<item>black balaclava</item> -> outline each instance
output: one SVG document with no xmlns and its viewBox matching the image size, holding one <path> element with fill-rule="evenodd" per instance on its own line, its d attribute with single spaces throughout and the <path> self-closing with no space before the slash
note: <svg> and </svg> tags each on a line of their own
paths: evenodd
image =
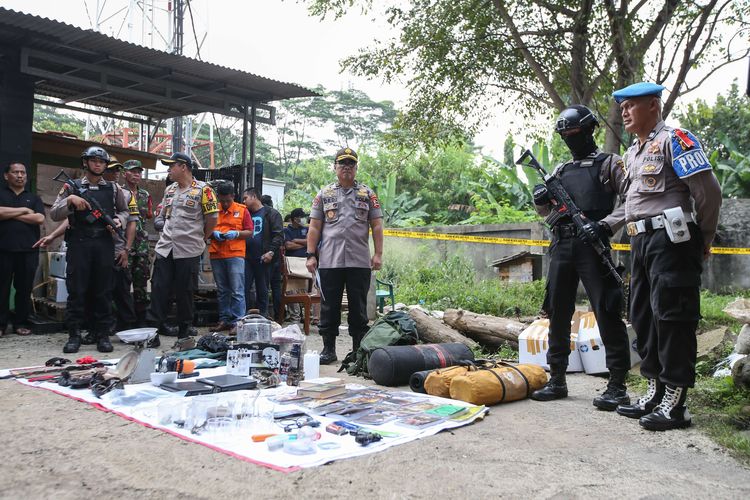
<svg viewBox="0 0 750 500">
<path fill-rule="evenodd" d="M 561 135 L 561 137 L 569 149 L 573 156 L 574 160 L 581 160 L 585 158 L 595 151 L 597 147 L 593 137 L 593 128 L 585 130 L 581 130 L 577 133 L 566 135 Z"/>
</svg>

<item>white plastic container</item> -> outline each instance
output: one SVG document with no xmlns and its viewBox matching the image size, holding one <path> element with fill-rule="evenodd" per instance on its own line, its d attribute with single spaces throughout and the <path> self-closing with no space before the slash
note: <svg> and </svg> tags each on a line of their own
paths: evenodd
<svg viewBox="0 0 750 500">
<path fill-rule="evenodd" d="M 305 380 L 311 379 L 315 379 L 320 377 L 320 357 L 317 351 L 308 351 L 304 356 L 303 366 L 304 368 L 304 376 Z"/>
</svg>

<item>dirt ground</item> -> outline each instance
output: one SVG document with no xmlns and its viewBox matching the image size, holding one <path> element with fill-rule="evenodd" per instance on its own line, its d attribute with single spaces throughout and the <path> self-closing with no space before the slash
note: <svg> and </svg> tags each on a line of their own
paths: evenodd
<svg viewBox="0 0 750 500">
<path fill-rule="evenodd" d="M 572 498 L 750 498 L 750 468 L 740 464 L 696 428 L 657 434 L 640 429 L 636 421 L 594 409 L 590 399 L 606 385 L 604 379 L 583 375 L 569 376 L 570 398 L 545 404 L 529 400 L 493 407 L 485 421 L 373 454 L 287 474 L 256 466 L 123 419 L 44 390 L 26 387 L 13 381 L 0 381 L 0 412 L 3 429 L 3 463 L 0 467 L 0 498 L 14 499 L 103 497 L 116 498 L 345 498 L 486 498 L 495 497 Z M 48 358 L 61 355 L 64 334 L 23 337 L 8 334 L 0 339 L 0 368 L 8 368 L 40 364 Z M 338 354 L 346 352 L 348 339 L 339 338 Z M 309 345 L 321 349 L 319 336 L 311 335 Z M 117 342 L 114 358 L 130 349 Z M 321 376 L 333 375 L 336 367 L 321 367 Z M 79 354 L 98 354 L 90 347 Z"/>
</svg>

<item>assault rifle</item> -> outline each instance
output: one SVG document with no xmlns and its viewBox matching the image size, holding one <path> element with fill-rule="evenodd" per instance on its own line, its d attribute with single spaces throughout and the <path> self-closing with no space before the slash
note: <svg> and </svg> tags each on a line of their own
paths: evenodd
<svg viewBox="0 0 750 500">
<path fill-rule="evenodd" d="M 117 226 L 113 218 L 106 213 L 99 202 L 94 198 L 88 195 L 88 190 L 80 189 L 71 177 L 62 169 L 53 179 L 54 180 L 68 185 L 71 189 L 73 194 L 82 198 L 89 203 L 91 209 L 86 216 L 86 221 L 92 224 L 98 221 L 105 225 L 107 228 L 116 233 L 122 238 L 124 238 L 123 228 Z"/>
<path fill-rule="evenodd" d="M 558 178 L 547 173 L 528 148 L 515 163 L 519 165 L 530 166 L 540 173 L 549 193 L 552 209 L 551 213 L 545 218 L 545 222 L 550 228 L 554 228 L 563 217 L 567 216 L 571 218 L 576 228 L 578 236 L 593 247 L 608 271 L 621 287 L 624 283 L 622 278 L 616 269 L 611 256 L 611 249 L 609 244 L 601 238 L 593 227 L 591 222 L 576 205 Z M 528 163 L 524 162 L 528 157 Z"/>
</svg>

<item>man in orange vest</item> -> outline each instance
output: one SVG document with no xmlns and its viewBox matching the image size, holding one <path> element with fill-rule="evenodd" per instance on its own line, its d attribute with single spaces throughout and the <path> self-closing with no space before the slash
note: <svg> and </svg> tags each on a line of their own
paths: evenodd
<svg viewBox="0 0 750 500">
<path fill-rule="evenodd" d="M 214 278 L 217 288 L 219 315 L 219 323 L 214 330 L 219 331 L 232 330 L 239 319 L 245 315 L 245 299 L 244 286 L 246 239 L 253 235 L 253 224 L 252 219 L 245 205 L 234 201 L 234 187 L 231 182 L 223 182 L 216 188 L 220 206 L 218 222 L 212 234 L 211 243 L 209 250 Z"/>
</svg>

